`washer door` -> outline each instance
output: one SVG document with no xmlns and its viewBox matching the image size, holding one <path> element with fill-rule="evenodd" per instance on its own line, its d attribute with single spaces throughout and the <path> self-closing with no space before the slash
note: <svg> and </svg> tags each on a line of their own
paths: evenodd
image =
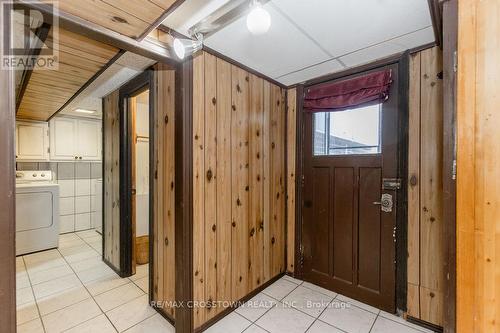
<svg viewBox="0 0 500 333">
<path fill-rule="evenodd" d="M 53 224 L 53 194 L 48 191 L 43 192 L 27 193 L 16 193 L 16 231 L 19 232 L 39 229 L 51 227 Z"/>
</svg>

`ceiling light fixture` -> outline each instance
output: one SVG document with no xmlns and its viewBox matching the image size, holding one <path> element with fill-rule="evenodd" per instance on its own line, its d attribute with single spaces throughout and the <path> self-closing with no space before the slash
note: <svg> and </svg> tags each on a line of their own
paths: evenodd
<svg viewBox="0 0 500 333">
<path fill-rule="evenodd" d="M 252 34 L 257 35 L 261 35 L 266 33 L 269 31 L 271 24 L 271 17 L 269 13 L 262 6 L 258 1 L 253 1 L 250 13 L 247 16 L 246 24 L 248 29 Z"/>
<path fill-rule="evenodd" d="M 174 51 L 177 57 L 182 60 L 188 55 L 193 54 L 201 49 L 203 45 L 203 35 L 197 32 L 194 36 L 196 40 L 176 38 L 174 39 L 173 44 Z"/>
<path fill-rule="evenodd" d="M 89 114 L 93 114 L 97 111 L 93 110 L 79 109 L 75 109 L 74 112 Z"/>
</svg>

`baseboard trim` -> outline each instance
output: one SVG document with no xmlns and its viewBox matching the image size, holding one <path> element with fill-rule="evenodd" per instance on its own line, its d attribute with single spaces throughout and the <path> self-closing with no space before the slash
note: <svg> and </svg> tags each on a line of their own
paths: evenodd
<svg viewBox="0 0 500 333">
<path fill-rule="evenodd" d="M 227 308 L 194 330 L 195 333 L 199 333 L 204 331 L 215 324 L 219 321 L 238 308 L 238 306 L 235 306 Z M 241 304 L 249 300 L 254 297 L 269 286 L 287 274 L 285 273 L 281 273 L 276 276 L 260 286 L 236 302 L 236 304 Z"/>
<path fill-rule="evenodd" d="M 422 327 L 433 331 L 439 333 L 443 333 L 443 328 L 437 325 L 424 321 L 420 319 L 409 316 L 407 316 L 406 320 L 411 323 Z"/>
</svg>

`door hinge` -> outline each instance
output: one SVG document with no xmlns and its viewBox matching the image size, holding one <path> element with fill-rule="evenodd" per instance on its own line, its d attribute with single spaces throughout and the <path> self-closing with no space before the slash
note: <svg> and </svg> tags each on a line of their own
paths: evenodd
<svg viewBox="0 0 500 333">
<path fill-rule="evenodd" d="M 456 180 L 457 174 L 457 162 L 455 158 L 452 163 L 452 180 Z"/>
<path fill-rule="evenodd" d="M 397 228 L 396 225 L 393 229 L 393 240 L 395 244 L 396 242 L 396 236 L 397 232 Z"/>
<path fill-rule="evenodd" d="M 453 69 L 454 73 L 457 73 L 458 67 L 458 56 L 457 51 L 454 51 L 453 56 Z"/>
<path fill-rule="evenodd" d="M 303 174 L 301 177 L 301 187 L 304 187 L 305 185 L 305 177 Z"/>
<path fill-rule="evenodd" d="M 300 245 L 300 267 L 303 267 L 304 265 L 304 246 L 302 245 Z"/>
</svg>

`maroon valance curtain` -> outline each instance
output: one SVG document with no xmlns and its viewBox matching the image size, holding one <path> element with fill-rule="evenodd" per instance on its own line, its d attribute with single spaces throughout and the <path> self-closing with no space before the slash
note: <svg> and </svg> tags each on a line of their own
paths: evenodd
<svg viewBox="0 0 500 333">
<path fill-rule="evenodd" d="M 390 86 L 392 82 L 392 70 L 383 70 L 356 77 L 351 79 L 340 81 L 309 88 L 306 90 L 304 102 L 304 110 L 307 112 L 339 111 L 369 103 L 382 102 L 388 99 Z"/>
</svg>

